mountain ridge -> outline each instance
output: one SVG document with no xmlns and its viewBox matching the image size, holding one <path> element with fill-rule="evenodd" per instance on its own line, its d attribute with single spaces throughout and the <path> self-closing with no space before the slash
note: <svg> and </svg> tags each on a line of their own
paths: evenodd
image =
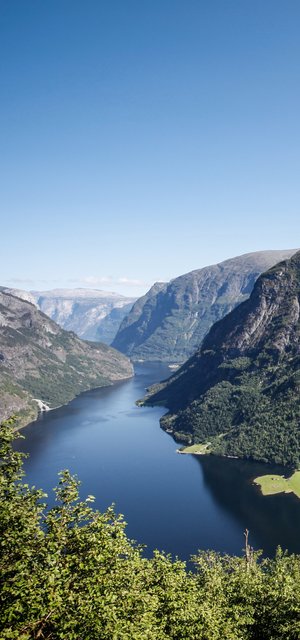
<svg viewBox="0 0 300 640">
<path fill-rule="evenodd" d="M 46 291 L 32 291 L 31 293 L 34 297 L 39 308 L 66 330 L 74 331 L 78 336 L 84 339 L 96 341 L 100 341 L 110 344 L 113 339 L 121 321 L 128 312 L 136 299 L 127 297 L 117 293 L 98 290 L 80 288 L 74 289 L 57 289 Z M 115 309 L 115 314 L 111 315 Z"/>
<path fill-rule="evenodd" d="M 300 465 L 300 409 L 299 404 L 300 372 L 300 252 L 276 265 L 259 277 L 249 298 L 212 326 L 200 349 L 169 379 L 151 389 L 145 403 L 166 405 L 170 412 L 161 419 L 162 426 L 172 432 L 177 439 L 188 442 L 208 444 L 210 452 L 281 463 L 295 467 Z"/>
<path fill-rule="evenodd" d="M 111 344 L 122 320 L 130 310 L 136 298 L 126 296 L 113 292 L 108 292 L 101 290 L 80 288 L 68 289 L 60 288 L 43 291 L 32 290 L 28 291 L 6 287 L 0 287 L 0 290 L 30 302 L 65 329 L 73 331 L 80 337 L 87 340 L 98 341 Z"/>
<path fill-rule="evenodd" d="M 102 386 L 133 376 L 133 367 L 126 357 L 104 344 L 87 342 L 80 339 L 72 332 L 65 331 L 46 315 L 35 307 L 32 303 L 0 290 L 0 385 L 1 397 L 0 420 L 8 418 L 16 412 L 19 416 L 19 427 L 37 418 L 38 405 L 35 399 L 53 408 L 66 403 L 83 391 Z"/>
<path fill-rule="evenodd" d="M 142 297 L 135 302 L 130 312 L 123 321 L 111 345 L 130 357 L 133 361 L 142 360 L 165 361 L 171 363 L 181 363 L 194 353 L 213 324 L 228 313 L 238 304 L 249 297 L 258 275 L 284 258 L 290 257 L 297 249 L 289 250 L 274 250 L 255 252 L 232 258 L 217 264 L 195 270 L 173 279 L 168 283 L 157 283 Z"/>
</svg>

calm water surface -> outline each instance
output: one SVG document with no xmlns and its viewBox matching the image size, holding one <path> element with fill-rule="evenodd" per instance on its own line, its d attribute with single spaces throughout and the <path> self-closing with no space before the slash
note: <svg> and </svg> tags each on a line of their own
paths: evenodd
<svg viewBox="0 0 300 640">
<path fill-rule="evenodd" d="M 155 547 L 186 559 L 199 549 L 211 548 L 224 552 L 240 554 L 243 546 L 243 532 L 246 527 L 250 530 L 251 542 L 255 548 L 263 548 L 267 554 L 273 554 L 278 544 L 292 552 L 300 552 L 300 500 L 291 495 L 261 496 L 258 489 L 252 485 L 252 478 L 272 470 L 282 473 L 282 469 L 259 464 L 213 457 L 200 457 L 176 454 L 177 445 L 170 436 L 159 428 L 159 419 L 165 410 L 158 408 L 142 408 L 135 406 L 135 401 L 143 395 L 147 386 L 168 376 L 171 370 L 161 365 L 138 365 L 134 378 L 116 386 L 84 393 L 66 406 L 46 414 L 23 430 L 26 440 L 18 442 L 18 448 L 31 454 L 25 464 L 27 481 L 49 492 L 49 502 L 53 501 L 53 488 L 57 483 L 57 473 L 66 467 L 81 479 L 81 495 L 83 499 L 89 494 L 96 496 L 95 506 L 102 511 L 114 502 L 116 511 L 123 514 L 128 523 L 127 532 L 130 537 L 146 545 L 148 555 Z"/>
</svg>

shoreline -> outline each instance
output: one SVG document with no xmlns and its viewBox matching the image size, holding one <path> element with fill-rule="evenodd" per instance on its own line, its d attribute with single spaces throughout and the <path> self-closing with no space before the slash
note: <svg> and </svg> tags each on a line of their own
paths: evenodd
<svg viewBox="0 0 300 640">
<path fill-rule="evenodd" d="M 212 455 L 208 452 L 206 453 L 204 452 L 196 451 L 194 452 L 177 449 L 176 448 L 176 453 L 180 454 L 189 455 L 197 455 L 201 456 L 206 455 Z"/>
<path fill-rule="evenodd" d="M 270 474 L 266 474 L 252 479 L 251 484 L 259 489 L 263 496 L 285 494 L 285 495 L 292 494 L 297 498 L 300 499 L 300 469 L 293 472 L 291 476 L 287 478 L 282 475 Z M 203 449 L 199 451 L 185 450 L 191 448 L 194 446 L 197 447 L 197 445 L 193 445 L 190 447 L 186 447 L 186 449 L 176 449 L 176 453 L 181 454 L 201 456 L 210 455 L 215 455 L 210 451 L 204 449 L 209 445 L 202 445 Z M 244 459 L 237 456 L 223 455 L 222 458 L 231 459 L 242 460 Z"/>
<path fill-rule="evenodd" d="M 263 496 L 282 494 L 294 494 L 300 500 L 300 470 L 295 470 L 290 477 L 286 478 L 281 475 L 272 474 L 268 474 L 255 478 L 253 482 L 260 490 Z"/>
<path fill-rule="evenodd" d="M 36 415 L 29 418 L 29 420 L 14 427 L 13 431 L 21 431 L 29 425 L 36 421 L 44 414 L 66 406 L 76 398 L 80 396 L 81 394 L 86 393 L 107 387 L 115 386 L 116 385 L 127 381 L 134 377 L 135 374 L 121 379 L 115 380 L 103 385 L 95 387 L 91 387 L 87 389 L 81 391 L 65 402 L 54 407 L 49 407 L 43 400 L 36 398 L 31 398 L 30 400 L 36 403 L 38 407 Z M 18 417 L 17 412 L 13 415 L 16 419 L 16 423 L 18 420 L 22 420 L 22 417 Z M 10 418 L 4 418 L 3 421 L 4 421 Z"/>
<path fill-rule="evenodd" d="M 39 407 L 40 413 L 41 413 L 47 412 L 53 410 L 55 409 L 48 406 L 45 402 L 40 399 L 36 398 L 33 398 L 33 401 L 37 403 L 38 407 Z"/>
</svg>

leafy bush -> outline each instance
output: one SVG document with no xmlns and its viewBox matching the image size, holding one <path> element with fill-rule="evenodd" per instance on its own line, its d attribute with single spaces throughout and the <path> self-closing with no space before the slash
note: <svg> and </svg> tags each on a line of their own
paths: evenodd
<svg viewBox="0 0 300 640">
<path fill-rule="evenodd" d="M 11 445 L 14 436 L 11 423 L 0 426 L 0 512 L 1 586 L 2 604 L 0 616 L 1 640 L 237 640 L 298 640 L 300 635 L 300 557 L 281 553 L 280 548 L 274 559 L 260 560 L 246 542 L 245 557 L 222 556 L 214 552 L 200 552 L 194 559 L 196 571 L 186 572 L 185 563 L 157 551 L 150 560 L 144 558 L 140 547 L 127 538 L 122 516 L 117 516 L 112 507 L 102 514 L 92 508 L 93 495 L 81 502 L 78 493 L 78 480 L 65 471 L 61 473 L 56 495 L 57 505 L 47 512 L 44 502 L 46 495 L 22 482 L 22 455 L 14 450 Z"/>
</svg>

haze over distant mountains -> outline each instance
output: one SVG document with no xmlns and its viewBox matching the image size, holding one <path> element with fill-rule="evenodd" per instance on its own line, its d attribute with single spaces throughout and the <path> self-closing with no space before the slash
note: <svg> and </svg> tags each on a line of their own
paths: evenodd
<svg viewBox="0 0 300 640">
<path fill-rule="evenodd" d="M 129 312 L 136 299 L 116 293 L 97 290 L 80 288 L 68 289 L 55 289 L 43 291 L 29 291 L 1 286 L 0 290 L 30 302 L 36 306 L 63 328 L 69 331 L 74 331 L 81 339 L 104 342 L 109 345 L 113 340 L 123 319 Z"/>
<path fill-rule="evenodd" d="M 87 340 L 101 341 L 107 344 L 111 343 L 123 318 L 130 310 L 136 298 L 130 298 L 116 293 L 97 290 L 78 288 L 73 289 L 55 289 L 47 291 L 32 291 L 31 293 L 39 309 L 65 329 L 73 331 L 80 337 Z"/>
<path fill-rule="evenodd" d="M 248 298 L 259 275 L 278 262 L 293 255 L 297 249 L 254 252 L 232 258 L 221 263 L 196 270 L 178 277 L 168 283 L 156 283 L 147 294 L 136 301 L 128 315 L 124 319 L 111 345 L 129 356 L 132 360 L 161 361 L 172 363 L 182 363 L 198 348 L 211 326 L 244 300 Z"/>
<path fill-rule="evenodd" d="M 2 289 L 0 296 L 0 421 L 17 413 L 20 425 L 26 424 L 37 417 L 38 405 L 34 398 L 53 408 L 66 403 L 83 391 L 102 386 L 130 377 L 133 373 L 133 368 L 127 357 L 104 344 L 87 342 L 80 339 L 72 332 L 65 331 L 30 302 L 10 294 Z"/>
<path fill-rule="evenodd" d="M 162 425 L 174 433 L 179 440 L 208 443 L 210 452 L 226 455 L 251 458 L 279 463 L 297 468 L 300 463 L 300 406 L 299 402 L 300 384 L 300 250 L 292 258 L 279 263 L 260 276 L 249 299 L 240 305 L 213 326 L 204 340 L 201 348 L 168 380 L 152 389 L 148 402 L 152 404 L 161 404 L 171 410 L 162 420 Z"/>
</svg>

